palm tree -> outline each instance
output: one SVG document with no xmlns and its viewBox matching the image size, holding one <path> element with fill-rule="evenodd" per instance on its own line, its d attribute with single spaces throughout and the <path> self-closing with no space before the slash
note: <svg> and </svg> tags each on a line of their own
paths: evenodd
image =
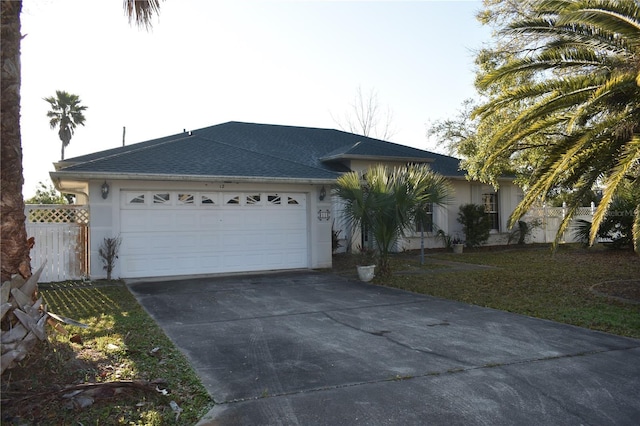
<svg viewBox="0 0 640 426">
<path fill-rule="evenodd" d="M 447 181 L 441 176 L 429 170 L 426 165 L 413 165 L 390 170 L 384 165 L 371 166 L 364 174 L 356 172 L 347 173 L 338 179 L 335 194 L 343 201 L 344 217 L 351 230 L 366 229 L 372 234 L 379 257 L 379 271 L 382 276 L 390 274 L 389 255 L 397 239 L 414 223 L 427 203 L 442 205 L 447 202 L 451 190 Z"/>
<path fill-rule="evenodd" d="M 0 6 L 1 16 L 0 35 L 1 51 L 1 76 L 0 80 L 2 112 L 0 117 L 1 125 L 0 140 L 1 144 L 0 161 L 1 176 L 0 181 L 1 189 L 1 241 L 0 247 L 1 257 L 1 282 L 6 282 L 13 274 L 19 274 L 26 278 L 31 275 L 29 253 L 25 227 L 24 202 L 22 194 L 23 177 L 21 139 L 20 130 L 20 48 L 21 34 L 20 15 L 22 7 L 22 0 L 1 0 Z M 160 0 L 125 0 L 124 8 L 129 20 L 147 28 L 151 26 L 152 18 L 159 13 Z"/>
<path fill-rule="evenodd" d="M 51 106 L 51 110 L 47 112 L 47 117 L 50 118 L 50 125 L 51 129 L 59 128 L 58 135 L 62 142 L 61 155 L 61 159 L 64 160 L 64 149 L 68 146 L 78 124 L 84 126 L 85 118 L 83 113 L 88 107 L 80 105 L 81 101 L 78 95 L 71 94 L 65 91 L 57 91 L 55 96 L 44 98 Z"/>
<path fill-rule="evenodd" d="M 21 29 L 20 16 L 22 5 L 22 0 L 0 0 L 0 100 L 2 113 L 0 117 L 0 193 L 0 232 L 1 236 L 0 253 L 0 282 L 4 283 L 14 277 L 16 286 L 28 279 L 20 288 L 31 300 L 36 301 L 38 271 L 30 281 L 32 273 L 29 254 L 31 246 L 27 239 L 22 188 L 24 181 L 23 175 L 20 124 L 20 87 L 21 79 L 20 56 Z M 134 19 L 139 25 L 149 27 L 152 17 L 159 12 L 159 0 L 125 0 L 124 5 L 130 20 Z M 2 360 L 0 367 L 2 371 L 21 359 L 33 348 L 35 341 L 24 339 L 19 357 L 14 351 L 11 359 L 5 352 L 10 350 L 8 345 L 2 345 Z M 18 304 L 11 294 L 8 299 L 13 305 L 7 312 L 3 308 L 2 322 L 2 336 L 17 320 L 13 311 Z"/>
<path fill-rule="evenodd" d="M 544 155 L 529 179 L 525 197 L 510 218 L 511 226 L 524 215 L 533 204 L 542 200 L 555 188 L 562 187 L 572 189 L 568 212 L 558 231 L 556 242 L 565 231 L 582 200 L 596 184 L 600 183 L 605 187 L 603 198 L 594 215 L 590 238 L 592 243 L 617 191 L 625 182 L 640 191 L 640 4 L 633 0 L 543 0 L 531 3 L 531 16 L 513 22 L 503 33 L 529 42 L 527 48 L 515 53 L 501 66 L 478 79 L 479 89 L 494 87 L 507 79 L 531 73 L 536 77 L 517 87 L 502 91 L 474 112 L 482 120 L 489 120 L 496 113 L 523 105 L 520 115 L 496 132 L 486 148 L 485 171 L 500 162 L 526 152 L 528 148 L 521 142 L 532 136 L 543 136 L 546 140 Z M 635 207 L 634 245 L 637 252 L 640 244 L 640 204 Z"/>
<path fill-rule="evenodd" d="M 2 0 L 1 7 L 0 41 L 1 45 L 1 73 L 0 77 L 1 95 L 1 150 L 0 154 L 1 214 L 1 238 L 0 251 L 1 275 L 0 279 L 2 283 L 10 279 L 12 275 L 19 274 L 26 278 L 31 275 L 29 252 L 25 224 L 24 203 L 22 195 L 23 175 L 20 124 L 20 23 L 21 1 Z"/>
</svg>

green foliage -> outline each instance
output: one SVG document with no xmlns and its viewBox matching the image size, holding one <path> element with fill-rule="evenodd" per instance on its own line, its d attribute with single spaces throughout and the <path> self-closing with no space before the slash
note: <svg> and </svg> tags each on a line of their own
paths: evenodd
<svg viewBox="0 0 640 426">
<path fill-rule="evenodd" d="M 574 226 L 573 233 L 574 238 L 583 245 L 585 246 L 589 245 L 589 239 L 591 231 L 591 222 L 583 219 L 579 219 Z"/>
<path fill-rule="evenodd" d="M 25 204 L 67 204 L 68 201 L 66 197 L 59 193 L 52 184 L 46 185 L 42 182 L 39 182 L 38 187 L 34 196 L 26 200 L 25 199 Z"/>
<path fill-rule="evenodd" d="M 598 238 L 609 242 L 608 246 L 615 248 L 634 247 L 635 214 L 635 210 L 640 202 L 640 193 L 633 192 L 633 187 L 628 184 L 618 190 L 618 194 L 613 198 L 596 234 Z M 592 223 L 584 220 L 579 220 L 574 229 L 574 236 L 584 244 L 588 244 L 590 236 L 592 235 Z"/>
<path fill-rule="evenodd" d="M 437 231 L 436 236 L 437 237 L 441 240 L 445 248 L 450 249 L 452 248 L 453 244 L 453 237 L 442 230 L 441 229 Z"/>
<path fill-rule="evenodd" d="M 118 254 L 120 245 L 122 240 L 120 236 L 116 237 L 105 237 L 99 248 L 98 253 L 103 264 L 103 268 L 107 273 L 107 280 L 111 280 L 112 276 L 112 272 L 115 266 L 116 259 L 118 259 Z"/>
<path fill-rule="evenodd" d="M 545 199 L 560 188 L 570 189 L 567 214 L 558 231 L 556 241 L 566 231 L 573 217 L 594 185 L 601 182 L 604 188 L 602 199 L 594 216 L 590 238 L 593 242 L 619 187 L 628 183 L 640 194 L 640 81 L 638 77 L 637 58 L 640 52 L 640 5 L 634 0 L 544 0 L 523 3 L 522 8 L 514 12 L 507 1 L 489 1 L 489 8 L 503 15 L 503 21 L 489 14 L 484 18 L 500 27 L 500 40 L 489 53 L 477 81 L 478 89 L 489 99 L 476 109 L 470 118 L 479 120 L 478 127 L 486 125 L 490 130 L 488 139 L 478 140 L 476 163 L 482 167 L 469 173 L 491 182 L 515 160 L 531 156 L 527 161 L 529 169 L 525 197 L 509 219 L 512 226 L 533 204 Z M 640 223 L 640 203 L 634 209 L 634 223 Z M 634 240 L 640 242 L 640 225 L 634 227 Z M 494 126 L 496 116 L 504 118 L 501 125 Z"/>
<path fill-rule="evenodd" d="M 370 248 L 364 247 L 358 245 L 357 250 L 357 266 L 365 266 L 374 265 L 378 262 L 378 257 L 375 250 Z"/>
<path fill-rule="evenodd" d="M 334 253 L 342 246 L 340 243 L 340 235 L 342 231 L 343 230 L 336 230 L 334 226 L 334 224 L 332 224 L 332 253 Z"/>
<path fill-rule="evenodd" d="M 49 311 L 76 320 L 90 326 L 86 328 L 65 325 L 66 335 L 52 330 L 48 334 L 48 340 L 42 349 L 42 353 L 30 354 L 20 367 L 13 369 L 9 381 L 3 376 L 2 425 L 9 416 L 20 417 L 20 424 L 63 425 L 195 425 L 213 403 L 186 358 L 139 304 L 123 283 L 98 281 L 90 283 L 68 282 L 39 284 L 39 290 Z M 93 405 L 82 409 L 69 409 L 70 399 L 60 397 L 68 392 L 60 391 L 67 387 L 86 383 L 96 385 L 107 382 L 115 383 L 130 380 L 152 381 L 160 379 L 160 388 L 166 388 L 171 393 L 164 395 L 152 388 L 147 391 L 123 388 L 121 392 L 96 392 Z M 183 411 L 178 419 L 168 406 L 173 399 Z M 30 398 L 35 394 L 39 395 L 37 399 Z M 25 402 L 24 395 L 32 402 Z M 161 348 L 154 354 L 153 348 Z"/>
<path fill-rule="evenodd" d="M 441 205 L 448 201 L 451 191 L 451 187 L 445 178 L 433 172 L 425 165 L 412 165 L 391 170 L 384 165 L 371 166 L 363 175 L 353 171 L 338 178 L 335 194 L 343 201 L 345 221 L 353 233 L 363 228 L 371 232 L 379 257 L 379 274 L 384 276 L 390 274 L 388 257 L 396 241 L 414 222 L 424 209 L 425 204 L 430 203 Z"/>
<path fill-rule="evenodd" d="M 541 224 L 539 220 L 533 220 L 529 222 L 524 221 L 520 220 L 517 223 L 509 233 L 508 237 L 507 244 L 510 244 L 516 240 L 518 245 L 522 245 L 526 244 L 527 239 L 535 228 L 540 226 Z"/>
<path fill-rule="evenodd" d="M 486 214 L 482 205 L 470 203 L 459 206 L 459 212 L 457 220 L 463 227 L 463 231 L 465 235 L 465 243 L 467 247 L 476 247 L 486 243 L 490 235 L 491 225 L 489 218 Z"/>
<path fill-rule="evenodd" d="M 606 238 L 610 239 L 614 248 L 632 247 L 633 241 L 632 237 L 633 217 L 633 210 L 636 206 L 630 199 L 625 199 L 617 198 L 612 201 L 607 214 L 601 224 L 597 234 L 601 238 Z"/>
</svg>

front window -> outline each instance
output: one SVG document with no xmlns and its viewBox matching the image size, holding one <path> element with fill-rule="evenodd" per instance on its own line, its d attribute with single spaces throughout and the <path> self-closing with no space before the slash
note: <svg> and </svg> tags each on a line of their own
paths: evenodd
<svg viewBox="0 0 640 426">
<path fill-rule="evenodd" d="M 492 230 L 499 230 L 498 202 L 498 198 L 497 193 L 487 193 L 483 195 L 483 203 L 485 212 L 488 216 L 490 221 Z"/>
<path fill-rule="evenodd" d="M 433 232 L 433 203 L 427 203 L 424 208 L 424 210 L 420 212 L 418 220 L 416 220 L 415 225 L 415 233 L 426 232 L 428 233 Z"/>
</svg>

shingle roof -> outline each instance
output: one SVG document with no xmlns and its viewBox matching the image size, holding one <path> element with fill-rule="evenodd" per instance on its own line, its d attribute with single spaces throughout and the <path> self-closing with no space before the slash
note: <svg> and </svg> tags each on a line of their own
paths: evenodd
<svg viewBox="0 0 640 426">
<path fill-rule="evenodd" d="M 68 159 L 58 165 L 59 170 L 66 174 L 101 173 L 125 175 L 170 175 L 175 176 L 267 178 L 318 180 L 335 179 L 342 173 L 349 171 L 339 160 L 358 158 L 378 158 L 382 160 L 399 159 L 429 162 L 434 170 L 446 176 L 464 176 L 464 172 L 458 170 L 459 161 L 455 158 L 337 130 L 234 122 L 229 122 L 192 131 Z"/>
</svg>

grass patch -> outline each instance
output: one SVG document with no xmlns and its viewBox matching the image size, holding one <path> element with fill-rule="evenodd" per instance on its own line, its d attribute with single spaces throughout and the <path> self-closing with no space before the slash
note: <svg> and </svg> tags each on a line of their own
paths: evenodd
<svg viewBox="0 0 640 426">
<path fill-rule="evenodd" d="M 601 284 L 606 282 L 625 281 L 626 294 L 640 295 L 640 281 L 636 282 L 634 291 L 629 291 L 629 282 L 640 278 L 640 258 L 632 252 L 601 249 L 587 249 L 571 245 L 563 246 L 553 255 L 547 246 L 536 245 L 521 248 L 511 246 L 499 248 L 492 247 L 465 251 L 463 255 L 444 252 L 430 252 L 427 261 L 446 266 L 435 270 L 426 270 L 421 274 L 400 274 L 407 262 L 419 263 L 419 256 L 413 252 L 395 255 L 392 259 L 393 276 L 385 279 L 375 278 L 374 283 L 434 296 L 584 327 L 630 337 L 640 338 L 640 305 L 611 298 L 601 292 Z M 352 261 L 348 255 L 339 255 L 334 268 L 336 273 L 350 274 Z M 591 291 L 595 285 L 600 292 Z"/>
<path fill-rule="evenodd" d="M 71 282 L 40 285 L 40 290 L 49 311 L 89 325 L 87 329 L 65 325 L 68 335 L 62 334 L 49 327 L 47 341 L 41 345 L 16 368 L 6 371 L 2 378 L 2 423 L 56 424 L 191 425 L 196 423 L 212 405 L 212 401 L 186 359 L 136 301 L 123 283 L 95 283 L 91 285 Z M 98 386 L 91 397 L 93 403 L 80 409 L 76 400 L 63 397 L 65 388 L 69 386 L 115 382 L 126 383 L 130 381 L 144 381 L 150 384 L 149 388 L 126 386 L 111 388 Z M 171 406 L 173 400 L 182 410 L 178 418 Z"/>
</svg>

